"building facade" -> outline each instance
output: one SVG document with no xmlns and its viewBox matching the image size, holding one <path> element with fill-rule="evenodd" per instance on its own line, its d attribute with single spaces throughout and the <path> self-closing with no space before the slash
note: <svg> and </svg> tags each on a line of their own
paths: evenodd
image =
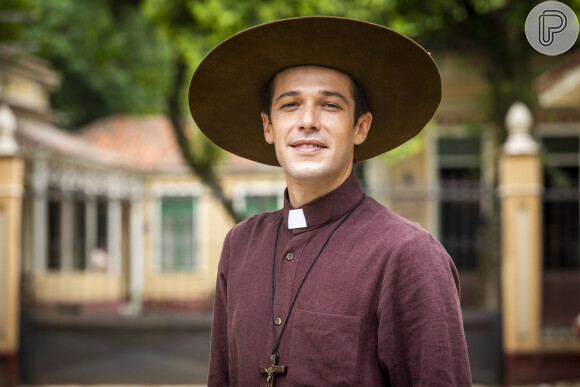
<svg viewBox="0 0 580 387">
<path fill-rule="evenodd" d="M 209 189 L 188 168 L 181 157 L 168 120 L 161 116 L 140 117 L 119 115 L 103 118 L 72 134 L 55 127 L 48 96 L 59 84 L 58 74 L 34 57 L 0 57 L 0 365 L 2 378 L 15 385 L 18 348 L 19 307 L 42 312 L 73 315 L 102 314 L 136 316 L 155 313 L 208 311 L 211 307 L 217 266 L 224 236 L 234 223 Z M 533 151 L 516 152 L 513 145 L 497 148 L 493 142 L 492 129 L 481 112 L 481 99 L 488 89 L 478 69 L 467 58 L 441 54 L 437 57 L 443 80 L 443 101 L 434 119 L 420 136 L 401 148 L 356 166 L 365 191 L 399 214 L 417 222 L 440 239 L 460 271 L 463 310 L 475 382 L 527 383 L 579 377 L 576 366 L 580 358 L 580 271 L 578 171 L 580 160 L 580 53 L 576 52 L 564 63 L 538 80 L 539 108 L 522 125 L 518 119 L 507 122 L 512 144 L 524 139 L 537 145 Z M 226 196 L 232 199 L 235 210 L 246 216 L 282 207 L 285 184 L 281 170 L 227 155 L 219 168 L 220 183 Z M 482 316 L 490 316 L 489 331 L 480 331 Z M 500 176 L 498 191 L 495 176 Z"/>
</svg>

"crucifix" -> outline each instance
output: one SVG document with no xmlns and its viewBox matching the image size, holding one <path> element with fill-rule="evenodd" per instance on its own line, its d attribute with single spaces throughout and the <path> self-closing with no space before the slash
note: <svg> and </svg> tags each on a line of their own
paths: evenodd
<svg viewBox="0 0 580 387">
<path fill-rule="evenodd" d="M 259 373 L 267 375 L 266 383 L 266 387 L 276 387 L 276 374 L 285 374 L 287 367 L 281 365 L 277 365 L 277 354 L 273 353 L 270 357 L 270 363 L 266 366 L 260 366 L 258 370 Z"/>
</svg>

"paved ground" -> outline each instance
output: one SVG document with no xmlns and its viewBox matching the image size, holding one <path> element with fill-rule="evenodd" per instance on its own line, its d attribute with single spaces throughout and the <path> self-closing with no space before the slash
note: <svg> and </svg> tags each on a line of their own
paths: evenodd
<svg viewBox="0 0 580 387">
<path fill-rule="evenodd" d="M 24 324 L 21 350 L 20 379 L 22 385 L 37 386 L 105 386 L 122 385 L 126 387 L 147 385 L 154 386 L 190 386 L 206 383 L 209 358 L 211 314 L 193 316 L 175 315 L 161 316 L 153 315 L 139 318 L 83 315 L 73 316 L 53 313 L 29 314 L 23 317 Z"/>
</svg>

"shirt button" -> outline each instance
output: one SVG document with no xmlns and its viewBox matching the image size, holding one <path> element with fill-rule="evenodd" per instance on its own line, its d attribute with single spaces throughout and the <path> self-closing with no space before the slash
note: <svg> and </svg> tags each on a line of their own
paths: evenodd
<svg viewBox="0 0 580 387">
<path fill-rule="evenodd" d="M 280 317 L 277 317 L 275 320 L 275 324 L 279 326 L 280 324 L 281 326 L 282 321 Z"/>
<path fill-rule="evenodd" d="M 286 259 L 289 261 L 292 261 L 294 259 L 294 255 L 293 253 L 289 253 L 286 255 Z"/>
</svg>

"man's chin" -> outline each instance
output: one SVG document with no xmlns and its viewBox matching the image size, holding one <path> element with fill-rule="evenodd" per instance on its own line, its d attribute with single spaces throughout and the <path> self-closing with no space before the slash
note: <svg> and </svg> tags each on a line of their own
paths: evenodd
<svg viewBox="0 0 580 387">
<path fill-rule="evenodd" d="M 328 174 L 328 167 L 323 164 L 325 163 L 310 161 L 302 161 L 300 162 L 295 162 L 289 163 L 285 166 L 283 166 L 283 170 L 287 176 L 297 179 L 313 179 L 320 178 Z"/>
</svg>

